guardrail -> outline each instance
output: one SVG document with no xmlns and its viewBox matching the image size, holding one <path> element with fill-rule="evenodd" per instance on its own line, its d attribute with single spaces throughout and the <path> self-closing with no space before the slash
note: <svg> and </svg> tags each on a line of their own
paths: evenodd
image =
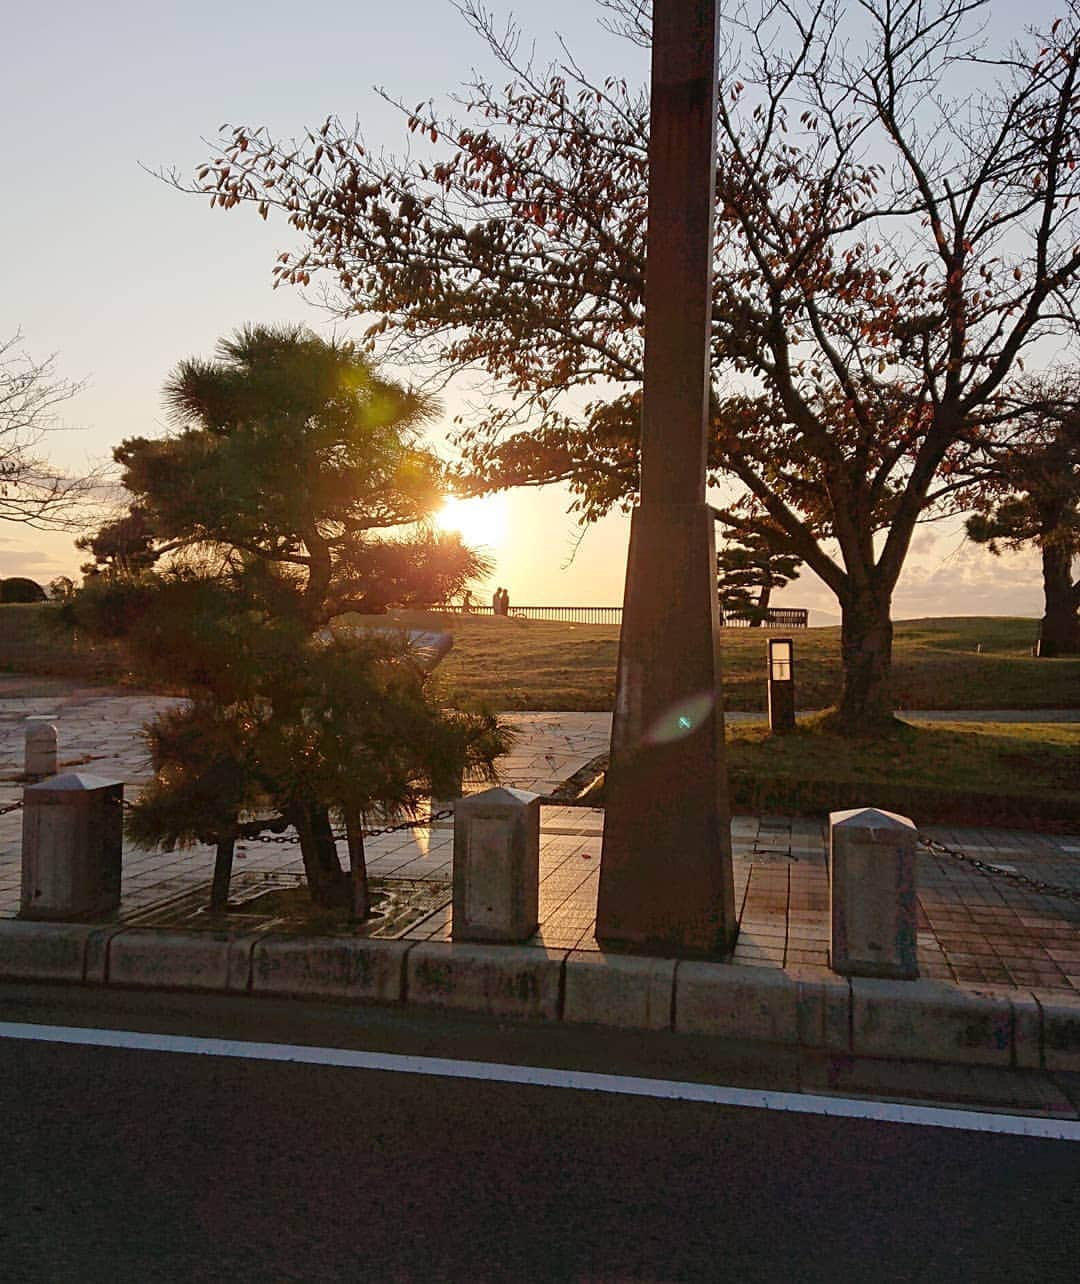
<svg viewBox="0 0 1080 1284">
<path fill-rule="evenodd" d="M 511 618 L 597 624 L 621 624 L 622 606 L 511 606 L 508 613 Z M 759 626 L 768 629 L 799 629 L 808 627 L 808 610 L 799 608 L 769 608 Z M 467 606 L 458 603 L 445 605 L 438 608 L 441 613 L 462 616 L 494 616 L 492 605 L 474 604 Z M 721 622 L 726 627 L 752 627 L 757 617 L 753 612 L 721 612 Z"/>
<path fill-rule="evenodd" d="M 759 626 L 768 629 L 803 629 L 808 627 L 808 610 L 803 608 L 769 608 Z M 760 617 L 755 612 L 721 611 L 722 622 L 725 627 L 752 627 Z"/>
<path fill-rule="evenodd" d="M 622 615 L 622 606 L 520 606 L 510 605 L 508 614 L 511 618 L 579 623 L 606 624 L 620 624 Z M 466 607 L 459 604 L 449 604 L 438 608 L 440 612 L 461 616 L 492 616 L 495 612 L 491 605 L 476 604 Z"/>
</svg>

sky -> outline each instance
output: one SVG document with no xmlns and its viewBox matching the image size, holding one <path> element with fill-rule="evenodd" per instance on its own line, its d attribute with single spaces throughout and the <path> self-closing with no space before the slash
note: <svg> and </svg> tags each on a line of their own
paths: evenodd
<svg viewBox="0 0 1080 1284">
<path fill-rule="evenodd" d="M 484 49 L 449 0 L 411 0 L 402 6 L 367 0 L 324 0 L 314 9 L 268 0 L 140 0 L 53 0 L 47 5 L 18 5 L 4 15 L 0 102 L 0 153 L 6 182 L 0 209 L 3 285 L 0 295 L 0 339 L 21 330 L 26 351 L 38 358 L 56 353 L 56 374 L 86 385 L 63 410 L 64 429 L 46 439 L 48 456 L 70 470 L 105 461 L 121 438 L 166 432 L 160 389 L 170 370 L 185 356 L 210 355 L 218 338 L 246 322 L 300 321 L 328 335 L 333 324 L 296 290 L 270 288 L 275 255 L 297 244 L 289 228 L 243 208 L 224 215 L 171 188 L 147 171 L 172 168 L 188 174 L 209 154 L 205 143 L 223 123 L 265 123 L 277 135 L 296 136 L 331 113 L 360 120 L 368 146 L 399 150 L 405 137 L 402 118 L 373 91 L 379 85 L 410 103 L 451 93 L 474 69 L 491 70 Z M 465 535 L 489 545 L 496 564 L 491 583 L 507 585 L 514 604 L 568 605 L 621 603 L 629 522 L 615 514 L 580 534 L 562 488 L 516 491 L 482 509 L 460 510 Z M 919 531 L 895 598 L 894 616 L 1042 613 L 1038 561 L 1032 553 L 996 558 L 965 543 L 957 528 L 938 523 Z M 555 34 L 563 36 L 589 70 L 645 75 L 644 54 L 603 31 L 588 0 L 520 0 L 516 6 L 488 0 L 499 17 L 514 12 L 543 57 L 556 50 Z M 0 575 L 76 576 L 81 557 L 68 533 L 42 533 L 6 522 L 0 525 Z M 812 609 L 812 622 L 826 623 L 838 613 L 835 599 L 808 569 L 776 601 Z M 1014 0 L 994 0 L 993 23 L 1005 31 L 1014 19 Z M 1030 0 L 1023 12 L 1032 21 L 1056 9 L 1051 0 Z M 451 399 L 431 439 L 440 446 L 455 408 Z"/>
</svg>

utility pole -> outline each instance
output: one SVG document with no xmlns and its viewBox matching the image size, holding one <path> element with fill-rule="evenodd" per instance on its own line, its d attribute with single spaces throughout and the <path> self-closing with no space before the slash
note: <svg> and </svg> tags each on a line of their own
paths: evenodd
<svg viewBox="0 0 1080 1284">
<path fill-rule="evenodd" d="M 731 952 L 736 932 L 720 679 L 718 599 L 712 510 L 705 501 L 706 438 L 709 406 L 712 259 L 715 173 L 719 0 L 655 0 L 654 9 L 640 504 L 633 513 L 624 601 L 597 916 L 597 939 L 605 948 L 713 959 Z"/>
</svg>

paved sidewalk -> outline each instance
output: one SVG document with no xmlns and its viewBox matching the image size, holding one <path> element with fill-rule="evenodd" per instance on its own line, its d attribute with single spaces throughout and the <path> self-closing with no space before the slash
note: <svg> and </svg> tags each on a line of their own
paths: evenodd
<svg viewBox="0 0 1080 1284">
<path fill-rule="evenodd" d="M 918 863 L 918 958 L 922 978 L 964 985 L 1060 990 L 1080 996 L 1080 903 L 1030 891 L 1015 883 L 983 874 L 946 857 L 920 851 Z M 779 970 L 795 966 L 828 967 L 829 898 L 824 825 L 806 818 L 735 816 L 732 822 L 733 864 L 740 929 L 732 963 Z M 545 808 L 542 813 L 540 930 L 530 943 L 556 949 L 599 950 L 594 935 L 603 812 L 573 808 Z M 924 834 L 1002 867 L 1080 890 L 1080 839 L 987 829 L 954 829 L 931 825 Z M 448 909 L 412 931 L 409 936 L 450 940 Z"/>
<path fill-rule="evenodd" d="M 1044 989 L 1080 994 L 1080 905 L 978 872 L 947 857 L 919 853 L 919 962 L 922 977 L 956 984 Z M 740 929 L 734 963 L 775 969 L 828 966 L 828 885 L 824 827 L 817 819 L 736 816 L 732 823 L 736 902 L 740 909 Z M 55 714 L 61 742 L 61 766 L 124 780 L 131 798 L 150 771 L 137 730 L 175 699 L 142 693 L 81 686 L 56 680 L 0 677 L 0 806 L 19 798 L 25 717 Z M 602 811 L 565 807 L 542 808 L 541 927 L 532 944 L 557 949 L 598 950 L 593 934 L 603 821 Z M 518 744 L 500 764 L 506 784 L 546 794 L 609 746 L 610 715 L 587 713 L 512 713 L 504 716 L 519 730 Z M 1080 888 L 1080 838 L 1004 830 L 928 826 L 924 834 L 982 859 L 1056 884 Z M 213 870 L 213 850 L 204 846 L 165 854 L 125 847 L 121 921 L 138 922 L 163 903 L 207 885 Z M 368 857 L 371 876 L 449 882 L 452 876 L 452 825 L 446 821 L 369 840 Z M 300 876 L 303 867 L 296 842 L 250 842 L 239 845 L 234 873 L 250 882 L 259 873 Z M 18 914 L 22 816 L 14 812 L 0 818 L 0 919 Z M 410 939 L 449 940 L 449 904 L 411 929 Z"/>
</svg>

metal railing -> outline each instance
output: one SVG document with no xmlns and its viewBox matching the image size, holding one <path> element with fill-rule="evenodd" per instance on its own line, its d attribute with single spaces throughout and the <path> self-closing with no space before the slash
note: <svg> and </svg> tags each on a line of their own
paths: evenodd
<svg viewBox="0 0 1080 1284">
<path fill-rule="evenodd" d="M 621 624 L 622 606 L 519 606 L 511 605 L 508 612 L 509 618 L 595 624 Z M 766 629 L 803 629 L 808 627 L 808 610 L 801 608 L 768 608 L 760 626 Z M 489 604 L 470 604 L 452 603 L 439 606 L 440 613 L 458 616 L 494 616 L 494 608 Z M 750 611 L 721 611 L 721 623 L 726 627 L 751 627 L 758 615 Z"/>
<path fill-rule="evenodd" d="M 804 608 L 768 608 L 763 617 L 752 611 L 721 611 L 722 622 L 725 627 L 752 627 L 756 619 L 761 619 L 760 627 L 768 629 L 802 629 L 808 627 L 808 610 Z"/>
<path fill-rule="evenodd" d="M 521 606 L 511 605 L 508 612 L 509 618 L 599 624 L 620 624 L 622 615 L 622 606 Z M 476 604 L 466 607 L 458 603 L 445 605 L 438 608 L 440 612 L 460 616 L 493 616 L 493 606 Z"/>
</svg>

